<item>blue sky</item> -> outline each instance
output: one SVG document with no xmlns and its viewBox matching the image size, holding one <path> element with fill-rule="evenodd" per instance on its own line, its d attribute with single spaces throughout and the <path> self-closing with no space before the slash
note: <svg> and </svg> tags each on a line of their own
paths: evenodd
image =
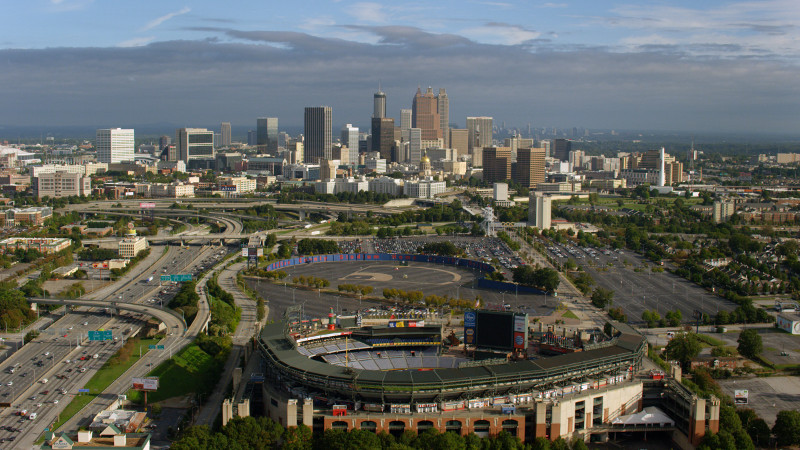
<svg viewBox="0 0 800 450">
<path fill-rule="evenodd" d="M 631 129 L 796 132 L 800 106 L 800 4 L 795 0 L 737 1 L 552 1 L 431 1 L 407 2 L 322 1 L 199 1 L 29 0 L 6 2 L 0 40 L 0 97 L 9 108 L 0 109 L 0 125 L 69 125 L 126 126 L 163 122 L 202 126 L 229 120 L 237 127 L 253 128 L 256 116 L 278 116 L 285 125 L 300 125 L 304 106 L 325 104 L 334 107 L 334 123 L 368 124 L 372 93 L 380 81 L 388 96 L 389 115 L 399 117 L 399 109 L 409 107 L 417 85 L 447 88 L 451 101 L 451 121 L 463 125 L 467 115 L 489 115 L 513 125 Z"/>
</svg>

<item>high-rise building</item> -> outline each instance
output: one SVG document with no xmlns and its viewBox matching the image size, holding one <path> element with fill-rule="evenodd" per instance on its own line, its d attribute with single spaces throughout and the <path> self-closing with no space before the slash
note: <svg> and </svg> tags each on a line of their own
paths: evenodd
<svg viewBox="0 0 800 450">
<path fill-rule="evenodd" d="M 449 147 L 455 150 L 457 155 L 456 159 L 460 156 L 467 155 L 469 152 L 469 134 L 467 129 L 459 129 L 449 128 Z"/>
<path fill-rule="evenodd" d="M 332 139 L 332 107 L 321 106 L 319 107 L 306 107 L 304 111 L 304 161 L 308 164 L 318 164 L 320 159 L 331 159 Z"/>
<path fill-rule="evenodd" d="M 106 163 L 134 162 L 134 129 L 129 129 L 115 128 L 113 129 L 98 129 L 96 133 L 96 142 L 97 158 L 99 162 Z"/>
<path fill-rule="evenodd" d="M 171 144 L 171 137 L 167 135 L 161 135 L 159 139 L 159 150 L 162 151 L 166 148 Z"/>
<path fill-rule="evenodd" d="M 530 189 L 535 188 L 537 184 L 545 182 L 545 165 L 546 151 L 542 148 L 519 148 L 517 151 L 517 159 L 516 168 L 513 179 L 522 186 Z"/>
<path fill-rule="evenodd" d="M 437 104 L 440 122 L 441 137 L 444 139 L 444 148 L 450 148 L 449 137 L 449 99 L 444 88 L 440 88 L 437 97 Z"/>
<path fill-rule="evenodd" d="M 529 226 L 538 228 L 540 230 L 551 229 L 551 213 L 552 201 L 550 197 L 540 192 L 531 192 L 529 196 L 529 201 L 528 222 Z"/>
<path fill-rule="evenodd" d="M 380 152 L 381 159 L 392 160 L 392 156 L 391 154 L 395 139 L 394 138 L 394 118 L 372 118 L 372 151 Z"/>
<path fill-rule="evenodd" d="M 257 144 L 257 132 L 254 130 L 248 130 L 247 137 L 247 145 L 250 146 L 256 146 Z"/>
<path fill-rule="evenodd" d="M 408 131 L 412 126 L 412 109 L 401 109 L 400 116 L 400 126 L 402 139 L 407 140 L 408 138 Z"/>
<path fill-rule="evenodd" d="M 551 156 L 562 161 L 568 161 L 571 148 L 571 141 L 564 139 L 553 139 L 551 142 Z"/>
<path fill-rule="evenodd" d="M 278 118 L 270 117 L 257 118 L 257 141 L 256 143 L 258 151 L 273 154 L 277 153 L 278 145 Z"/>
<path fill-rule="evenodd" d="M 379 87 L 379 91 L 374 94 L 373 103 L 373 113 L 372 118 L 386 118 L 386 95 Z"/>
<path fill-rule="evenodd" d="M 503 181 L 511 179 L 511 149 L 508 147 L 484 147 L 482 156 L 483 160 L 483 167 L 484 181 L 490 183 Z"/>
<path fill-rule="evenodd" d="M 176 139 L 175 137 L 177 158 L 186 163 L 195 159 L 215 159 L 215 153 L 213 144 L 214 140 L 214 132 L 203 128 L 180 128 L 176 130 Z"/>
<path fill-rule="evenodd" d="M 221 143 L 222 147 L 230 147 L 232 141 L 231 138 L 231 122 L 221 122 Z"/>
<path fill-rule="evenodd" d="M 418 128 L 410 128 L 409 133 L 408 162 L 415 164 L 419 164 L 421 159 L 422 145 L 422 130 Z"/>
<path fill-rule="evenodd" d="M 493 138 L 493 121 L 492 117 L 467 117 L 468 145 L 469 153 L 472 154 L 474 149 L 488 147 L 492 146 Z"/>
<path fill-rule="evenodd" d="M 422 129 L 422 140 L 434 140 L 442 138 L 437 100 L 433 93 L 432 87 L 428 87 L 427 91 L 423 94 L 419 88 L 413 100 L 412 111 L 412 127 Z"/>
<path fill-rule="evenodd" d="M 355 127 L 351 124 L 346 124 L 341 131 L 341 143 L 347 146 L 349 151 L 349 156 L 348 160 L 349 164 L 358 164 L 359 140 L 359 128 Z"/>
</svg>

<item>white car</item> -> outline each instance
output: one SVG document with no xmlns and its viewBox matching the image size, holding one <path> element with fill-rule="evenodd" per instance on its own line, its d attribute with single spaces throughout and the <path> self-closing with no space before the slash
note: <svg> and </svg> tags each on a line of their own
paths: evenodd
<svg viewBox="0 0 800 450">
<path fill-rule="evenodd" d="M 7 386 L 12 386 L 13 384 L 12 380 L 11 382 L 10 380 L 7 384 Z"/>
<path fill-rule="evenodd" d="M 56 404 L 60 403 L 59 402 L 59 401 L 60 400 L 56 399 L 51 403 Z"/>
</svg>

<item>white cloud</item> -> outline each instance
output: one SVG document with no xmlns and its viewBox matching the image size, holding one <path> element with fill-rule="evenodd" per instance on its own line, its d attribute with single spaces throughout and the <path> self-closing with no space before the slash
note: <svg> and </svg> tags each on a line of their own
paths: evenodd
<svg viewBox="0 0 800 450">
<path fill-rule="evenodd" d="M 116 47 L 121 47 L 125 48 L 145 46 L 154 40 L 155 38 L 153 35 L 148 37 L 142 37 L 134 38 L 118 43 Z"/>
<path fill-rule="evenodd" d="M 187 7 L 181 8 L 181 10 L 169 13 L 155 19 L 147 23 L 142 29 L 142 31 L 146 31 L 154 28 L 160 25 L 166 21 L 177 16 L 185 14 L 191 11 L 191 8 Z"/>
<path fill-rule="evenodd" d="M 347 12 L 356 19 L 364 22 L 377 23 L 385 23 L 389 20 L 386 12 L 381 4 L 369 2 L 363 2 L 361 3 L 357 3 L 348 8 Z"/>
<path fill-rule="evenodd" d="M 460 31 L 460 34 L 476 42 L 488 44 L 512 45 L 516 45 L 541 37 L 541 32 L 526 29 L 516 25 L 496 23 L 490 23 L 483 26 L 471 28 Z"/>
</svg>

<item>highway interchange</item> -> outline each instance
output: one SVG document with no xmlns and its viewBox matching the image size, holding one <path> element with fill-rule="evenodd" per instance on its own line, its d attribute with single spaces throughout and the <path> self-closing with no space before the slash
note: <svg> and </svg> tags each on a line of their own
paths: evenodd
<svg viewBox="0 0 800 450">
<path fill-rule="evenodd" d="M 56 312 L 60 317 L 33 340 L 0 364 L 0 402 L 12 405 L 0 411 L 0 427 L 0 441 L 15 438 L 14 445 L 21 447 L 31 445 L 43 430 L 41 425 L 54 422 L 61 411 L 95 373 L 119 348 L 128 337 L 137 334 L 150 315 L 145 310 L 165 304 L 178 288 L 160 286 L 160 274 L 195 272 L 219 259 L 228 250 L 217 247 L 173 247 L 153 247 L 150 255 L 120 280 L 87 295 L 88 299 L 127 304 L 140 304 L 139 309 L 143 312 L 121 312 L 115 315 L 113 309 L 81 307 L 69 312 Z M 165 322 L 167 337 L 158 344 L 166 346 L 164 350 L 151 351 L 128 372 L 67 423 L 67 430 L 70 424 L 87 424 L 89 418 L 109 405 L 130 388 L 131 378 L 144 375 L 194 338 L 204 324 L 208 309 L 206 304 L 191 328 L 187 330 L 183 321 L 172 314 L 158 315 Z M 87 331 L 101 329 L 112 330 L 115 339 L 107 342 L 91 342 L 87 340 Z M 26 409 L 28 417 L 23 419 L 14 414 Z M 31 413 L 37 414 L 34 420 L 29 419 Z M 10 373 L 10 367 L 15 367 L 14 373 Z"/>
<path fill-rule="evenodd" d="M 203 291 L 198 287 L 201 300 L 197 318 L 188 329 L 180 318 L 161 310 L 178 288 L 161 286 L 159 280 L 162 274 L 190 273 L 197 274 L 210 268 L 230 251 L 227 247 L 196 245 L 213 237 L 199 227 L 189 226 L 181 234 L 186 243 L 195 242 L 191 247 L 153 245 L 150 255 L 119 280 L 87 294 L 84 299 L 113 304 L 139 305 L 137 311 L 98 308 L 76 307 L 71 311 L 57 310 L 50 325 L 43 329 L 40 336 L 17 351 L 0 364 L 0 404 L 11 405 L 0 411 L 0 450 L 13 437 L 13 448 L 29 447 L 43 433 L 43 425 L 55 422 L 60 412 L 96 372 L 119 348 L 125 339 L 139 332 L 147 319 L 154 315 L 165 324 L 167 336 L 160 343 L 166 349 L 150 351 L 126 373 L 93 400 L 60 429 L 72 430 L 86 425 L 97 412 L 108 407 L 129 389 L 132 377 L 145 376 L 153 368 L 192 341 L 205 325 L 209 316 L 207 300 Z M 644 259 L 630 252 L 608 253 L 579 249 L 571 255 L 566 247 L 552 244 L 550 254 L 563 263 L 570 256 L 594 278 L 598 286 L 615 290 L 614 306 L 621 306 L 632 321 L 637 321 L 645 309 L 656 309 L 663 315 L 667 309 L 681 308 L 685 321 L 696 308 L 713 315 L 719 308 L 732 309 L 732 305 L 684 280 L 668 273 L 654 273 L 650 270 L 633 271 L 637 267 L 644 267 Z M 305 304 L 306 315 L 322 317 L 333 307 L 346 314 L 367 306 L 356 298 L 340 296 L 321 298 L 319 292 L 291 289 L 272 285 L 268 319 L 275 319 L 291 304 Z M 255 304 L 241 294 L 235 286 L 235 275 L 243 266 L 239 262 L 236 266 L 218 269 L 220 286 L 235 295 L 236 301 L 243 309 L 242 321 L 234 336 L 234 346 L 237 351 L 259 329 L 255 317 Z M 225 231 L 212 236 L 221 243 L 231 243 L 245 235 L 240 221 L 216 213 L 205 218 L 225 226 Z M 205 209 L 215 208 L 221 210 L 274 202 L 258 199 L 252 204 L 236 201 L 208 199 L 191 203 Z M 68 206 L 65 210 L 100 215 L 120 202 L 112 201 Z M 212 399 L 201 412 L 198 423 L 212 423 L 222 397 Z M 105 342 L 87 341 L 87 331 L 99 329 L 112 330 L 115 339 Z M 533 301 L 501 294 L 499 301 L 512 303 L 514 307 L 535 305 Z M 238 353 L 233 352 L 219 384 L 229 383 L 231 369 L 238 363 Z M 329 204 L 305 204 L 292 207 L 332 211 Z M 139 205 L 128 200 L 122 210 L 135 215 Z M 38 413 L 35 420 L 15 416 L 19 410 Z M 545 298 L 536 300 L 537 309 L 551 309 Z M 157 201 L 158 208 L 167 209 L 175 200 Z M 593 309 L 584 301 L 577 299 L 583 309 Z M 359 208 L 374 210 L 376 205 L 360 205 Z M 256 283 L 255 289 L 261 292 L 263 287 Z M 335 205 L 340 208 L 353 205 Z"/>
</svg>

